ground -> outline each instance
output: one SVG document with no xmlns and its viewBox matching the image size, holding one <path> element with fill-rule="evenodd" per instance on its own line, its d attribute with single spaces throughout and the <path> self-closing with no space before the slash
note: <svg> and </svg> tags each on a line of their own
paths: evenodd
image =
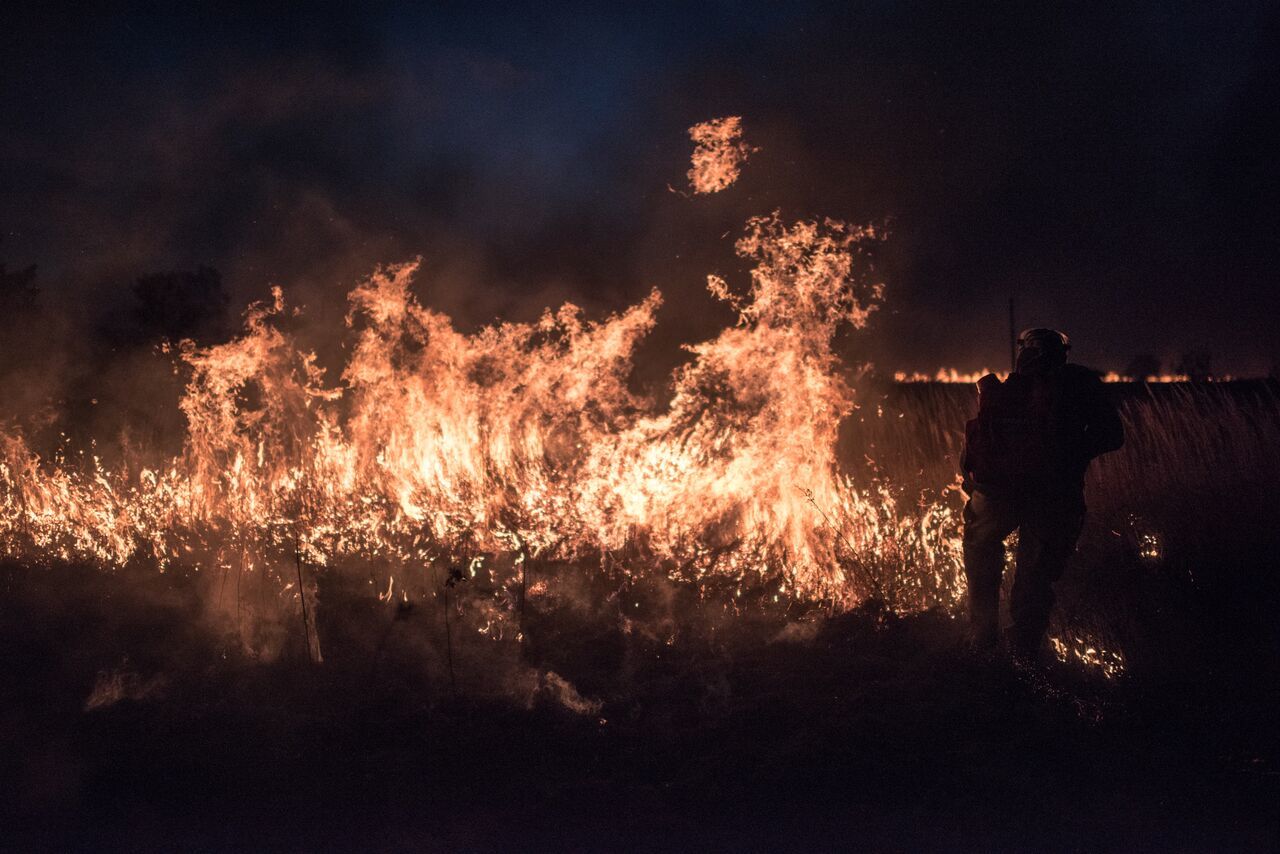
<svg viewBox="0 0 1280 854">
<path fill-rule="evenodd" d="M 7 566 L 0 585 L 0 677 L 4 698 L 4 846 L 11 850 L 764 850 L 775 849 L 1006 850 L 1275 850 L 1280 807 L 1271 690 L 1208 674 L 1182 680 L 1107 679 L 1060 665 L 1032 674 L 966 651 L 957 620 L 939 613 L 900 618 L 867 609 L 846 614 L 710 616 L 716 605 L 696 602 L 660 629 L 592 619 L 568 607 L 528 606 L 523 643 L 456 637 L 452 680 L 429 636 L 439 628 L 424 611 L 388 609 L 322 586 L 326 662 L 312 665 L 298 645 L 286 645 L 271 661 L 255 660 L 198 616 L 194 599 L 171 581 L 135 573 Z M 548 671 L 574 686 L 558 691 Z"/>
</svg>

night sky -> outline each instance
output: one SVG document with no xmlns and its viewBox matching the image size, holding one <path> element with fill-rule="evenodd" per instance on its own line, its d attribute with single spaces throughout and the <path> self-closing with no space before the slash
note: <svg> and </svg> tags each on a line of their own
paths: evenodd
<svg viewBox="0 0 1280 854">
<path fill-rule="evenodd" d="M 67 14 L 9 8 L 1 14 L 0 259 L 11 269 L 38 263 L 42 299 L 107 315 L 138 275 L 208 265 L 220 271 L 236 305 L 261 296 L 278 282 L 320 323 L 339 318 L 347 288 L 378 264 L 424 256 L 421 295 L 468 327 L 500 317 L 530 319 L 545 305 L 573 298 L 597 316 L 627 306 L 657 285 L 667 297 L 655 347 L 700 339 L 732 320 L 702 290 L 709 271 L 743 279 L 731 245 L 746 217 L 779 208 L 787 218 L 816 215 L 888 224 L 886 309 L 847 351 L 890 369 L 1003 367 L 1007 297 L 1017 297 L 1020 325 L 1053 325 L 1071 333 L 1079 361 L 1118 371 L 1137 353 L 1211 352 L 1215 371 L 1263 375 L 1280 361 L 1280 225 L 1276 119 L 1280 74 L 1280 8 L 1273 3 L 999 4 L 727 3 L 617 9 L 529 4 L 526 10 L 431 4 L 338 11 L 314 3 L 278 13 L 251 6 L 199 12 L 153 3 Z M 742 115 L 748 141 L 760 147 L 737 185 L 713 197 L 685 197 L 689 126 L 710 117 Z"/>
</svg>

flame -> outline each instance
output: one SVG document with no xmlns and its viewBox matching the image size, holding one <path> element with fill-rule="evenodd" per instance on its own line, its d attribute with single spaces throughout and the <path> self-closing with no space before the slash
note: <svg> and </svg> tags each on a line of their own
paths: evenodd
<svg viewBox="0 0 1280 854">
<path fill-rule="evenodd" d="M 974 372 L 961 372 L 954 368 L 940 368 L 935 374 L 927 374 L 919 372 L 897 372 L 893 375 L 896 383 L 926 383 L 930 382 L 964 384 L 976 384 L 982 377 L 993 373 L 1002 381 L 1008 378 L 1008 372 L 994 372 L 985 368 Z"/>
<path fill-rule="evenodd" d="M 911 372 L 899 371 L 894 373 L 894 381 L 900 383 L 943 383 L 974 384 L 985 375 L 994 374 L 1003 381 L 1008 378 L 1009 371 L 991 371 L 985 368 L 980 370 L 967 372 L 952 368 L 941 368 L 932 374 L 916 371 Z M 1156 383 L 1163 384 L 1192 382 L 1188 375 L 1178 374 L 1165 374 L 1142 377 L 1132 377 L 1112 371 L 1102 374 L 1102 381 L 1109 383 Z M 1229 382 L 1235 379 L 1231 374 L 1204 378 L 1209 382 Z"/>
<path fill-rule="evenodd" d="M 1106 382 L 1117 383 L 1152 383 L 1163 384 L 1192 382 L 1193 378 L 1185 374 L 1168 374 L 1150 375 L 1142 377 L 1126 376 L 1113 371 L 1104 374 L 1102 379 Z M 1228 374 L 1204 377 L 1203 382 L 1230 382 L 1236 380 L 1235 376 Z"/>
<path fill-rule="evenodd" d="M 335 384 L 287 329 L 288 308 L 281 289 L 246 311 L 243 335 L 211 347 L 184 340 L 174 351 L 189 376 L 180 404 L 188 428 L 182 453 L 157 468 L 77 466 L 41 459 L 15 434 L 4 434 L 0 476 L 0 548 L 23 559 L 86 560 L 113 567 L 140 560 L 214 568 L 225 584 L 228 573 L 262 572 L 282 597 L 301 597 L 304 613 L 315 582 L 303 573 L 373 559 L 401 578 L 414 566 L 468 561 L 473 575 L 485 555 L 591 561 L 633 573 L 660 571 L 688 579 L 717 577 L 791 596 L 848 605 L 873 595 L 905 609 L 955 603 L 962 592 L 954 486 L 928 501 L 878 480 L 864 487 L 839 474 L 835 451 L 839 424 L 856 398 L 831 347 L 838 327 L 863 327 L 884 296 L 867 258 L 878 231 L 832 220 L 785 222 L 777 214 L 751 219 L 735 248 L 753 267 L 747 287 L 736 290 L 720 277 L 708 277 L 709 291 L 737 311 L 738 322 L 713 339 L 688 347 L 693 359 L 675 375 L 669 406 L 638 397 L 626 385 L 635 349 L 655 324 L 662 298 L 656 290 L 636 306 L 598 322 L 570 303 L 532 323 L 498 323 L 469 335 L 458 331 L 448 317 L 420 304 L 410 289 L 419 261 L 379 269 L 351 291 L 346 321 L 349 359 Z"/>
<path fill-rule="evenodd" d="M 757 150 L 743 141 L 741 116 L 729 116 L 700 123 L 688 129 L 689 136 L 696 143 L 692 156 L 692 166 L 687 175 L 694 194 L 708 194 L 718 192 L 732 185 L 739 177 L 742 165 L 751 153 Z"/>
<path fill-rule="evenodd" d="M 777 214 L 749 219 L 735 251 L 753 266 L 745 289 L 708 275 L 708 291 L 735 311 L 738 322 L 710 340 L 686 347 L 692 359 L 675 374 L 667 405 L 636 394 L 628 386 L 635 351 L 656 323 L 663 300 L 658 289 L 625 311 L 595 322 L 570 303 L 532 323 L 498 323 L 466 335 L 446 316 L 421 304 L 410 287 L 422 261 L 382 267 L 351 289 L 343 333 L 349 358 L 334 382 L 291 332 L 283 289 L 246 309 L 242 335 L 211 347 L 185 340 L 167 349 L 187 375 L 179 405 L 188 429 L 180 452 L 159 464 L 40 457 L 16 431 L 0 431 L 0 553 L 24 561 L 82 561 L 105 567 L 146 564 L 204 570 L 219 607 L 234 572 L 238 619 L 242 576 L 256 576 L 265 603 L 299 603 L 313 659 L 321 658 L 312 619 L 317 573 L 365 568 L 379 602 L 404 607 L 434 569 L 442 582 L 447 637 L 450 587 L 482 573 L 493 583 L 497 564 L 520 572 L 521 598 L 548 594 L 546 579 L 523 584 L 529 559 L 569 562 L 634 577 L 657 573 L 692 581 L 724 581 L 737 599 L 746 591 L 848 608 L 871 597 L 898 612 L 941 606 L 954 612 L 964 596 L 958 482 L 917 493 L 881 477 L 869 455 L 870 478 L 841 475 L 836 453 L 838 427 L 859 405 L 832 344 L 840 328 L 863 328 L 885 294 L 869 259 L 879 231 L 830 219 L 786 222 Z M 715 193 L 733 184 L 750 153 L 736 115 L 695 125 L 691 184 L 697 193 Z M 602 706 L 549 670 L 528 690 L 582 714 L 596 714 Z M 1118 676 L 1124 659 L 1088 639 L 1052 638 L 1057 653 Z M 154 689 L 130 677 L 106 673 L 90 700 L 90 708 Z M 476 603 L 479 634 L 522 638 L 499 603 Z M 898 373 L 898 382 L 976 382 L 984 373 L 943 369 L 932 375 Z M 1160 541 L 1143 539 L 1143 558 L 1159 558 Z"/>
</svg>

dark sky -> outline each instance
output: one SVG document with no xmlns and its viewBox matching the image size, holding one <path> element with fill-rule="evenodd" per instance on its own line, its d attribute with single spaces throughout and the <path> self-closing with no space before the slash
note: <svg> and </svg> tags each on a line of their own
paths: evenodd
<svg viewBox="0 0 1280 854">
<path fill-rule="evenodd" d="M 267 12 L 257 5 L 200 12 L 154 3 L 63 13 L 6 9 L 0 55 L 0 259 L 12 268 L 37 262 L 48 300 L 123 300 L 137 274 L 209 264 L 220 270 L 237 302 L 261 297 L 269 283 L 281 283 L 322 320 L 337 317 L 347 287 L 378 263 L 425 256 L 422 295 L 467 326 L 499 316 L 526 319 L 544 305 L 572 297 L 597 314 L 622 307 L 658 285 L 668 297 L 661 341 L 696 340 L 730 319 L 701 292 L 706 272 L 741 275 L 730 246 L 746 216 L 771 211 L 889 223 L 887 308 L 855 349 L 888 368 L 997 367 L 1005 362 L 1005 300 L 1017 296 L 1021 325 L 1049 324 L 1071 332 L 1079 360 L 1118 370 L 1137 352 L 1211 351 L 1217 371 L 1264 374 L 1280 357 L 1280 258 L 1276 115 L 1280 76 L 1280 7 L 1273 3 L 726 3 L 639 5 L 633 11 L 529 3 L 524 10 L 420 3 L 342 11 L 323 3 Z M 709 199 L 674 195 L 688 167 L 688 125 L 724 114 L 742 114 L 749 141 L 761 147 L 737 186 Z"/>
</svg>

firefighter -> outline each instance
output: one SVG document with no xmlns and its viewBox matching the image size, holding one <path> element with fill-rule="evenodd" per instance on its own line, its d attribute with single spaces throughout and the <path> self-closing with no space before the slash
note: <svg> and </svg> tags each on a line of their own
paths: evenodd
<svg viewBox="0 0 1280 854">
<path fill-rule="evenodd" d="M 1123 426 L 1097 372 L 1067 361 L 1070 344 L 1065 333 L 1038 327 L 1024 331 L 1018 338 L 1015 370 L 1004 383 L 992 374 L 980 379 L 978 416 L 968 423 L 961 464 L 968 501 L 964 510 L 963 548 L 972 643 L 979 649 L 992 649 L 999 643 L 999 603 L 1006 537 L 1017 531 L 1016 571 L 1008 604 L 1013 624 L 1007 635 L 1009 651 L 1018 660 L 1033 661 L 1039 656 L 1055 598 L 1052 586 L 1061 576 L 1079 538 L 1085 515 L 1083 477 L 1091 460 L 1123 445 Z"/>
</svg>

